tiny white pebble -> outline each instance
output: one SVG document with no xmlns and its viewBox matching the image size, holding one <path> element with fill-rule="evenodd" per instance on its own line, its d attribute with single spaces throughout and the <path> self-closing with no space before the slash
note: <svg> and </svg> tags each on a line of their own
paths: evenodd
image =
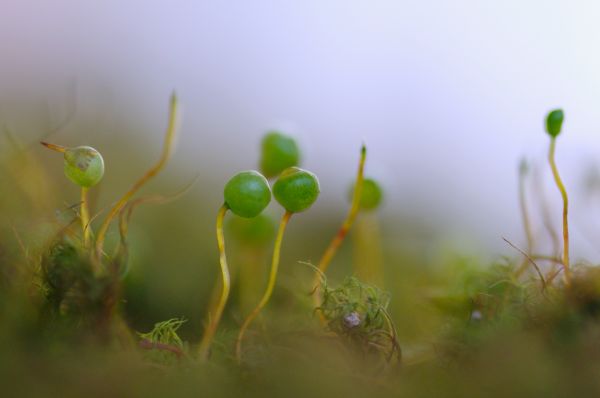
<svg viewBox="0 0 600 398">
<path fill-rule="evenodd" d="M 355 311 L 354 311 L 344 317 L 344 325 L 348 328 L 354 328 L 360 325 L 361 320 L 359 314 Z"/>
</svg>

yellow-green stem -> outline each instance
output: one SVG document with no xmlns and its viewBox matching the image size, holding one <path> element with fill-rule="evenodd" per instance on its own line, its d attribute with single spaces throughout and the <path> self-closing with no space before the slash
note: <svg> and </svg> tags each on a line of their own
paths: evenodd
<svg viewBox="0 0 600 398">
<path fill-rule="evenodd" d="M 321 303 L 320 291 L 322 274 L 324 275 L 332 259 L 341 245 L 348 232 L 353 224 L 360 207 L 360 202 L 364 177 L 364 168 L 366 157 L 366 148 L 364 144 L 361 148 L 361 153 L 351 205 L 350 209 L 342 225 L 330 243 L 319 262 L 318 267 L 320 272 L 316 272 L 314 277 L 313 284 L 314 287 L 313 300 L 315 307 L 319 307 Z"/>
<path fill-rule="evenodd" d="M 80 219 L 81 219 L 83 238 L 84 247 L 88 248 L 90 244 L 91 238 L 90 220 L 88 192 L 89 192 L 89 188 L 83 187 L 81 189 Z"/>
<path fill-rule="evenodd" d="M 527 206 L 525 180 L 525 172 L 520 171 L 519 176 L 519 201 L 520 207 L 523 223 L 524 230 L 526 235 L 527 244 L 527 248 L 526 252 L 528 255 L 532 253 L 534 244 L 533 241 L 533 236 L 529 214 Z M 525 270 L 529 267 L 530 263 L 526 257 L 524 259 L 520 266 L 515 274 L 515 278 L 519 278 Z"/>
<path fill-rule="evenodd" d="M 67 149 L 66 147 L 59 145 L 49 143 L 45 142 L 42 141 L 41 144 L 47 148 L 60 153 L 65 153 Z"/>
<path fill-rule="evenodd" d="M 265 259 L 271 253 L 266 253 L 265 249 L 259 245 L 255 244 L 243 244 L 237 254 L 239 266 L 236 277 L 235 274 L 232 278 L 237 281 L 239 292 L 239 308 L 242 313 L 247 313 L 252 310 L 262 289 L 262 284 L 260 279 L 256 278 L 256 275 L 260 275 L 263 271 Z"/>
<path fill-rule="evenodd" d="M 174 93 L 171 98 L 169 120 L 164 142 L 162 154 L 158 162 L 145 173 L 119 200 L 112 208 L 104 221 L 100 227 L 97 234 L 95 252 L 95 258 L 97 262 L 102 254 L 105 237 L 111 222 L 114 218 L 142 186 L 161 171 L 171 156 L 177 126 L 178 116 L 178 105 L 176 97 Z"/>
<path fill-rule="evenodd" d="M 219 252 L 222 281 L 222 288 L 219 301 L 212 315 L 209 312 L 209 321 L 199 347 L 199 355 L 200 359 L 204 360 L 208 359 L 212 342 L 227 302 L 230 290 L 230 275 L 227 263 L 225 249 L 223 226 L 223 222 L 226 214 L 229 208 L 226 204 L 223 204 L 218 213 L 216 224 L 216 231 L 218 248 Z"/>
<path fill-rule="evenodd" d="M 358 279 L 367 283 L 382 287 L 384 287 L 384 279 L 382 261 L 383 257 L 381 243 L 381 235 L 379 223 L 376 212 L 362 213 L 356 218 L 352 238 L 354 273 Z"/>
<path fill-rule="evenodd" d="M 566 190 L 558 171 L 555 161 L 555 156 L 556 138 L 552 136 L 548 158 L 550 164 L 555 182 L 561 194 L 563 202 L 563 211 L 562 215 L 563 221 L 563 260 L 565 284 L 569 286 L 571 281 L 569 255 L 569 242 L 568 219 L 568 198 Z"/>
<path fill-rule="evenodd" d="M 255 318 L 266 305 L 271 297 L 276 281 L 280 257 L 281 245 L 286 227 L 293 213 L 286 211 L 281 219 L 274 247 L 270 273 L 267 287 L 263 296 L 259 303 L 244 321 L 238 335 L 236 343 L 236 356 L 238 363 L 241 363 L 242 355 L 242 342 L 245 332 Z"/>
</svg>

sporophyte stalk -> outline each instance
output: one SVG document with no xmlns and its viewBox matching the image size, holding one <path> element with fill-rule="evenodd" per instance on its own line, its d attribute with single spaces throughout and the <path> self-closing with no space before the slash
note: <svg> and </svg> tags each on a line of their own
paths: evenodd
<svg viewBox="0 0 600 398">
<path fill-rule="evenodd" d="M 217 214 L 216 231 L 222 282 L 221 294 L 218 303 L 213 311 L 209 311 L 209 320 L 199 347 L 199 355 L 202 360 L 206 360 L 210 354 L 210 348 L 229 297 L 231 286 L 231 279 L 226 257 L 223 224 L 226 213 L 230 210 L 235 215 L 246 218 L 253 218 L 259 215 L 270 203 L 272 195 L 268 182 L 265 177 L 256 171 L 251 170 L 241 172 L 232 177 L 224 187 L 224 202 Z"/>
<path fill-rule="evenodd" d="M 259 303 L 250 314 L 246 317 L 238 334 L 236 342 L 236 357 L 239 364 L 242 360 L 242 343 L 246 331 L 256 317 L 268 303 L 273 292 L 276 282 L 279 264 L 282 243 L 284 234 L 289 221 L 293 214 L 305 211 L 310 208 L 317 199 L 320 192 L 320 187 L 318 179 L 314 174 L 306 170 L 296 167 L 290 167 L 282 172 L 273 187 L 273 194 L 278 202 L 285 210 L 280 222 L 275 242 L 267 286 L 265 291 Z"/>
<path fill-rule="evenodd" d="M 556 109 L 549 112 L 546 118 L 546 130 L 550 138 L 550 145 L 548 155 L 548 159 L 552 172 L 555 183 L 561 195 L 563 203 L 562 219 L 563 241 L 563 251 L 562 260 L 564 268 L 564 276 L 565 284 L 569 287 L 571 280 L 571 276 L 569 252 L 569 237 L 568 214 L 568 209 L 569 201 L 567 192 L 558 170 L 555 159 L 556 143 L 557 138 L 561 132 L 564 119 L 564 113 L 562 109 Z"/>
</svg>

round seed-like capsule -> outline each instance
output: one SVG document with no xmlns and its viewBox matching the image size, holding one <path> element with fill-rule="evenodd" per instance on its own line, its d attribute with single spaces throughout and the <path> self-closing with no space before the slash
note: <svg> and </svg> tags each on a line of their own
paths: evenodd
<svg viewBox="0 0 600 398">
<path fill-rule="evenodd" d="M 87 146 L 82 146 L 73 148 L 67 148 L 64 153 L 64 173 L 71 181 L 80 186 L 88 188 L 94 186 L 102 179 L 104 172 L 104 162 L 100 153 L 94 148 Z"/>
<path fill-rule="evenodd" d="M 304 211 L 310 207 L 317 199 L 320 192 L 320 187 L 317 177 L 311 172 L 295 167 L 290 167 L 282 172 L 273 187 L 273 192 L 276 199 L 287 211 L 295 213 Z"/>
<path fill-rule="evenodd" d="M 271 198 L 271 190 L 265 177 L 256 171 L 243 171 L 232 177 L 226 185 L 224 189 L 224 199 L 230 210 L 236 215 L 247 218 L 253 218 L 260 214 L 267 206 L 270 202 Z"/>
<path fill-rule="evenodd" d="M 284 170 L 289 167 L 298 166 L 300 159 L 300 151 L 298 146 L 293 138 L 278 132 L 273 131 L 266 134 L 263 139 L 261 145 L 261 153 L 260 168 L 262 172 L 267 178 L 271 178 L 277 176 Z"/>
<path fill-rule="evenodd" d="M 562 109 L 551 110 L 547 116 L 546 121 L 546 128 L 549 135 L 553 137 L 557 137 L 560 133 L 564 119 L 564 113 Z"/>
<path fill-rule="evenodd" d="M 378 207 L 382 201 L 383 193 L 381 188 L 379 184 L 373 179 L 369 178 L 364 178 L 362 188 L 359 204 L 360 208 L 366 210 L 372 210 Z M 353 188 L 350 192 L 350 198 L 352 198 L 353 192 Z"/>
</svg>

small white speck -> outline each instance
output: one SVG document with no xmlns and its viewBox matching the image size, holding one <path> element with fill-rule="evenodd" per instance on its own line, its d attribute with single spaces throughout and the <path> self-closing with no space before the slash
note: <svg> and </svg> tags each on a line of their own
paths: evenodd
<svg viewBox="0 0 600 398">
<path fill-rule="evenodd" d="M 348 328 L 354 328 L 360 325 L 361 320 L 359 314 L 355 311 L 354 311 L 344 317 L 344 325 Z"/>
<path fill-rule="evenodd" d="M 471 314 L 471 320 L 479 321 L 483 319 L 483 314 L 478 310 L 474 310 Z"/>
</svg>

